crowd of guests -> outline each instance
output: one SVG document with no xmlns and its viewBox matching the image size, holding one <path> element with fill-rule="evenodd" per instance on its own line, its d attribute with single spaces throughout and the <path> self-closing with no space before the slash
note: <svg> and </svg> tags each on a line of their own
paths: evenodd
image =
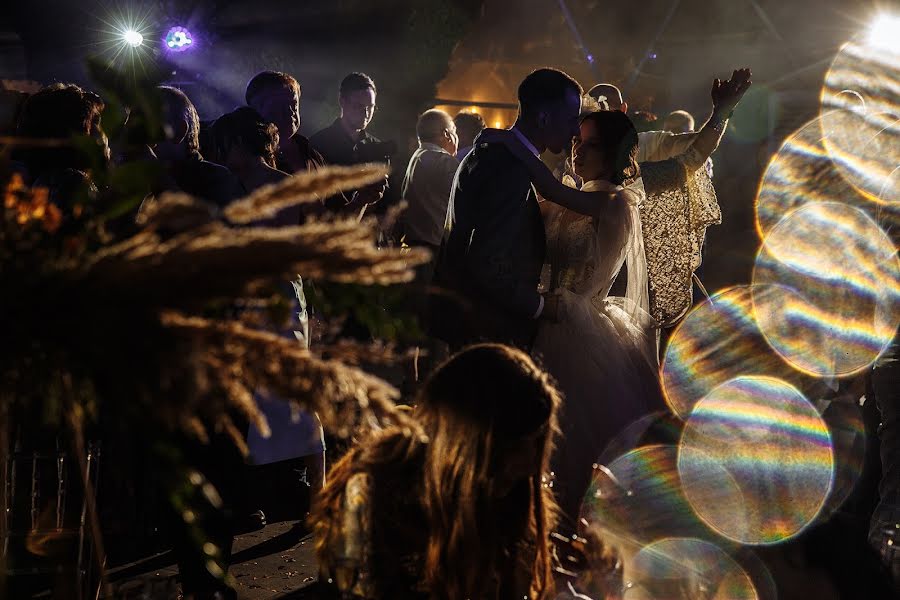
<svg viewBox="0 0 900 600">
<path fill-rule="evenodd" d="M 380 598 L 525 598 L 580 597 L 567 584 L 567 569 L 575 566 L 601 574 L 606 584 L 597 588 L 612 598 L 622 594 L 622 564 L 601 540 L 553 535 L 557 530 L 571 534 L 578 507 L 558 506 L 556 492 L 546 479 L 560 431 L 564 399 L 549 375 L 525 352 L 504 344 L 449 344 L 433 339 L 422 342 L 431 357 L 420 363 L 409 400 L 422 431 L 382 429 L 330 459 L 326 477 L 325 435 L 314 414 L 292 419 L 286 404 L 270 397 L 258 397 L 273 424 L 273 437 L 265 440 L 248 433 L 255 488 L 280 497 L 279 518 L 304 518 L 297 489 L 308 489 L 313 501 L 308 523 L 315 530 L 323 593 L 339 597 Z M 106 163 L 138 159 L 152 162 L 160 169 L 145 202 L 165 191 L 182 191 L 221 207 L 261 187 L 327 165 L 350 165 L 387 160 L 397 149 L 367 131 L 377 110 L 376 82 L 362 72 L 345 76 L 337 93 L 341 116 L 309 138 L 301 134 L 301 86 L 292 75 L 265 70 L 248 81 L 244 106 L 203 123 L 188 95 L 173 86 L 159 87 L 164 136 L 131 155 L 106 138 L 100 119 L 105 105 L 98 95 L 72 84 L 51 84 L 30 95 L 18 109 L 16 136 L 31 140 L 59 140 L 81 135 L 95 140 Z M 459 185 L 460 163 L 476 149 L 486 124 L 476 112 L 450 114 L 433 108 L 420 114 L 416 123 L 418 146 L 406 166 L 399 195 L 407 206 L 385 234 L 395 244 L 431 249 L 434 259 L 417 270 L 418 290 L 431 286 L 446 237 L 453 189 Z M 599 83 L 578 100 L 592 102 L 573 126 L 584 143 L 573 155 L 566 129 L 558 132 L 562 154 L 552 184 L 567 178 L 578 186 L 592 170 L 605 176 L 617 147 L 604 147 L 599 129 L 619 129 L 634 142 L 620 185 L 630 169 L 682 155 L 692 146 L 712 178 L 712 153 L 725 125 L 713 118 L 697 132 L 691 114 L 675 110 L 664 119 L 664 131 L 638 133 L 625 116 L 629 110 L 618 87 Z M 70 215 L 82 196 L 101 196 L 104 192 L 90 176 L 95 166 L 76 147 L 39 143 L 16 149 L 14 167 L 29 185 L 49 188 L 51 199 Z M 316 212 L 356 218 L 385 197 L 388 180 L 323 200 Z M 230 532 L 266 524 L 261 506 L 271 499 L 257 497 L 240 505 Z M 184 574 L 185 593 L 200 596 L 226 591 L 220 580 Z M 300 224 L 309 214 L 292 207 L 274 218 L 277 225 Z M 546 197 L 569 194 L 540 182 L 544 172 L 532 164 L 532 179 Z M 542 295 L 536 315 L 555 315 L 561 308 Z M 411 305 L 423 320 L 435 319 L 425 301 Z M 300 343 L 309 345 L 309 327 L 298 326 Z M 303 309 L 302 282 L 293 285 Z M 600 192 L 584 185 L 580 193 Z M 272 481 L 291 481 L 283 489 Z"/>
</svg>

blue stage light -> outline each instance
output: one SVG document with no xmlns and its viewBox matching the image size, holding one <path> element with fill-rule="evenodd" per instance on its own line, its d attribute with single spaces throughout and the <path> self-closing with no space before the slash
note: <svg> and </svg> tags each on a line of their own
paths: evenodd
<svg viewBox="0 0 900 600">
<path fill-rule="evenodd" d="M 174 26 L 168 30 L 164 40 L 166 49 L 175 52 L 182 52 L 191 49 L 194 45 L 194 40 L 193 36 L 189 30 L 181 26 Z"/>
</svg>

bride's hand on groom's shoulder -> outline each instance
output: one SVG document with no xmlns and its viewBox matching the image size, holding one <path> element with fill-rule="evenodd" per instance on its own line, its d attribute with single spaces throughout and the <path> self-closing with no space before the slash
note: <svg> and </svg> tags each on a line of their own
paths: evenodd
<svg viewBox="0 0 900 600">
<path fill-rule="evenodd" d="M 480 132 L 475 142 L 476 146 L 483 144 L 503 144 L 509 146 L 513 143 L 518 141 L 515 135 L 511 130 L 490 128 L 486 128 Z"/>
</svg>

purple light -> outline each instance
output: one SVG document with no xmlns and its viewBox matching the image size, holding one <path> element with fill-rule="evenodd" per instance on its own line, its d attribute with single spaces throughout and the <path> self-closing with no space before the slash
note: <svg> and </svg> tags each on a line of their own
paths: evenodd
<svg viewBox="0 0 900 600">
<path fill-rule="evenodd" d="M 655 52 L 651 52 L 649 56 L 649 57 L 651 60 L 655 60 L 657 57 L 657 53 Z"/>
<path fill-rule="evenodd" d="M 167 50 L 174 52 L 183 52 L 193 47 L 194 41 L 192 34 L 186 28 L 179 26 L 173 26 L 167 33 L 164 39 L 164 45 Z"/>
<path fill-rule="evenodd" d="M 589 63 L 593 63 L 594 62 L 594 58 L 592 54 L 588 54 L 586 58 Z"/>
</svg>

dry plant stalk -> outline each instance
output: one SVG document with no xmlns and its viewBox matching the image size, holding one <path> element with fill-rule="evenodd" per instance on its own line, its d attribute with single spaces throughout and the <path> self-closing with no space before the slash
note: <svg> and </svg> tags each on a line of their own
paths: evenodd
<svg viewBox="0 0 900 600">
<path fill-rule="evenodd" d="M 387 164 L 370 163 L 352 166 L 329 166 L 310 172 L 297 173 L 283 181 L 260 188 L 246 197 L 231 204 L 224 211 L 225 216 L 231 223 L 244 224 L 274 216 L 282 209 L 301 203 L 322 200 L 344 190 L 357 189 L 382 180 L 389 174 L 389 168 Z"/>
<path fill-rule="evenodd" d="M 209 385 L 206 392 L 215 396 L 222 390 L 230 390 L 234 384 L 234 374 L 242 373 L 241 384 L 246 389 L 263 389 L 299 405 L 306 411 L 316 413 L 325 427 L 343 437 L 360 428 L 381 428 L 392 425 L 418 431 L 417 427 L 409 417 L 396 410 L 395 402 L 400 393 L 389 384 L 356 368 L 337 361 L 317 358 L 294 341 L 270 332 L 249 329 L 236 322 L 221 323 L 168 310 L 160 316 L 163 326 L 195 341 L 197 347 L 205 349 L 199 364 Z M 252 417 L 254 410 L 244 392 L 224 396 L 228 404 L 244 414 Z"/>
</svg>

